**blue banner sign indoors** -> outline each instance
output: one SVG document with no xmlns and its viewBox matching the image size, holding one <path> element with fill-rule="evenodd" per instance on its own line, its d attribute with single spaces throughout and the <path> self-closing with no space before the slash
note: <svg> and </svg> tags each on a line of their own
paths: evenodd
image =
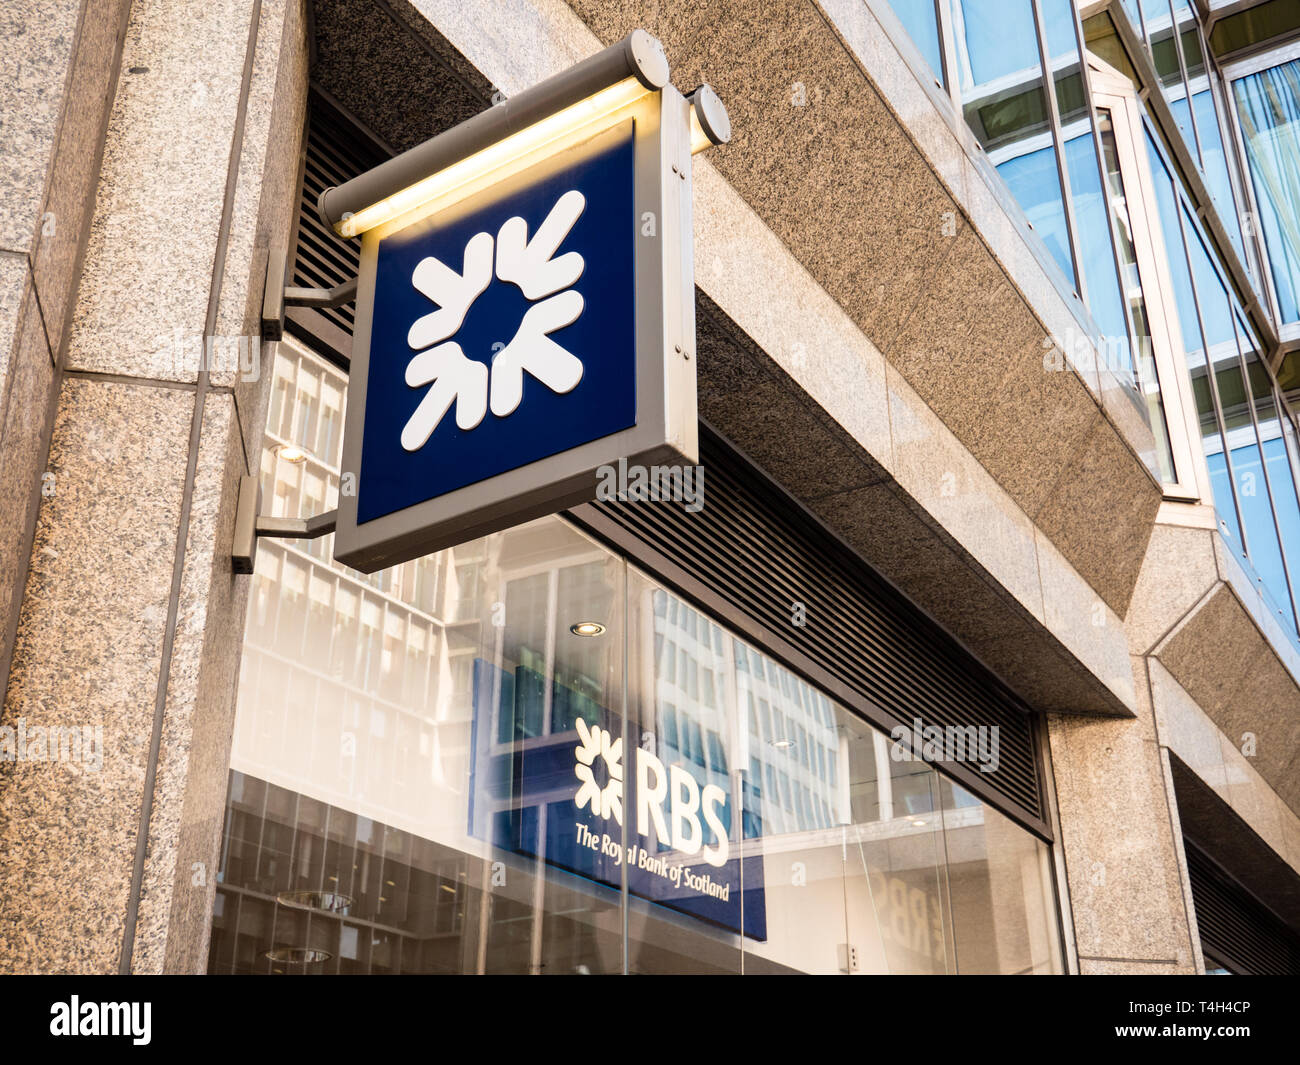
<svg viewBox="0 0 1300 1065">
<path fill-rule="evenodd" d="M 555 685 L 549 729 L 542 716 L 547 678 L 521 665 L 511 674 L 477 658 L 474 668 L 469 833 L 507 851 L 527 855 L 619 891 L 625 864 L 630 894 L 761 942 L 767 937 L 762 857 L 738 857 L 732 829 L 737 804 L 727 788 L 698 780 L 691 766 L 665 765 L 647 747 L 625 747 L 621 717 L 587 697 Z"/>
</svg>

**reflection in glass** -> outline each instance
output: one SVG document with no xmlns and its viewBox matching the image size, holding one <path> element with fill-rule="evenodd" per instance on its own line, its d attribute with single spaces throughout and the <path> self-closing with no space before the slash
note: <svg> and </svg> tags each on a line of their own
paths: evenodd
<svg viewBox="0 0 1300 1065">
<path fill-rule="evenodd" d="M 1098 125 L 1109 192 L 1109 227 L 1114 233 L 1125 297 L 1136 338 L 1136 376 L 1155 441 L 1154 461 L 1148 460 L 1149 468 L 1165 483 L 1175 483 L 1177 479 L 1159 379 L 1152 347 L 1149 321 L 1137 261 L 1132 222 L 1109 113 L 1103 110 L 1098 112 Z"/>
<path fill-rule="evenodd" d="M 1236 320 L 1243 344 L 1248 378 L 1266 476 L 1266 482 L 1283 554 L 1271 572 L 1256 560 L 1255 566 L 1286 631 L 1294 637 L 1296 633 L 1294 598 L 1295 581 L 1300 574 L 1300 507 L 1274 391 L 1268 372 L 1260 358 L 1253 336 L 1239 315 Z"/>
<path fill-rule="evenodd" d="M 1233 484 L 1228 472 L 1223 440 L 1219 425 L 1196 297 L 1188 267 L 1188 260 L 1193 247 L 1201 247 L 1194 230 L 1187 234 L 1186 246 L 1173 180 L 1148 130 L 1146 134 L 1147 153 L 1156 194 L 1162 240 L 1178 313 L 1181 338 L 1192 386 L 1201 438 L 1210 478 L 1211 495 L 1224 532 L 1235 550 L 1245 554 Z M 1221 312 L 1225 317 L 1208 327 L 1221 340 L 1225 325 L 1235 350 L 1235 338 L 1227 313 L 1226 296 L 1216 276 L 1205 293 L 1212 302 L 1216 289 L 1223 304 Z"/>
<path fill-rule="evenodd" d="M 907 759 L 887 735 L 558 517 L 529 523 L 414 563 L 375 582 L 285 544 L 262 544 L 250 595 L 209 964 L 213 973 L 611 973 L 1060 971 L 1047 844 L 968 797 L 959 804 L 935 765 Z"/>
<path fill-rule="evenodd" d="M 936 81 L 943 85 L 944 80 L 938 24 L 934 0 L 889 0 L 890 6 L 920 53 L 927 61 Z"/>
<path fill-rule="evenodd" d="M 1106 365 L 1116 375 L 1131 382 L 1133 377 L 1128 327 L 1116 272 L 1108 202 L 1101 185 L 1097 167 L 1094 142 L 1091 133 L 1083 133 L 1066 142 L 1066 156 L 1076 219 L 1079 231 L 1081 263 L 1087 287 L 1088 309 L 1101 330 L 1100 347 Z"/>
<path fill-rule="evenodd" d="M 1047 850 L 1006 817 L 945 777 L 940 779 L 956 961 L 960 972 L 1023 974 L 1056 972 L 1060 969 L 1059 941 L 1054 931 L 1055 905 L 1051 892 Z"/>
<path fill-rule="evenodd" d="M 1259 217 L 1282 322 L 1300 321 L 1300 58 L 1235 81 L 1233 86 Z"/>
<path fill-rule="evenodd" d="M 1208 248 L 1185 202 L 1182 211 L 1186 248 L 1191 267 L 1209 364 L 1213 367 L 1214 384 L 1229 449 L 1207 455 L 1211 478 L 1221 484 L 1230 479 L 1242 523 L 1239 553 L 1270 566 L 1279 551 L 1266 500 L 1260 508 L 1259 455 L 1246 401 L 1230 302 L 1220 273 L 1216 270 Z"/>
<path fill-rule="evenodd" d="M 1208 189 L 1215 204 L 1218 214 L 1239 257 L 1249 266 L 1249 259 L 1245 254 L 1239 215 L 1236 208 L 1224 145 L 1219 124 L 1218 111 L 1215 96 L 1203 74 L 1197 81 L 1207 86 L 1193 93 L 1193 103 L 1202 151 L 1203 169 Z"/>
<path fill-rule="evenodd" d="M 965 119 L 1071 285 L 1076 284 L 1056 153 L 1053 145 L 1048 102 L 1031 0 L 954 0 L 953 8 Z"/>
</svg>

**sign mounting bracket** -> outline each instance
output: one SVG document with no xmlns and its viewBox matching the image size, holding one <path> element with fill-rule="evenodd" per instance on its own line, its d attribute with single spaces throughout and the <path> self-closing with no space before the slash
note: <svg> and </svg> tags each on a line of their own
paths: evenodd
<svg viewBox="0 0 1300 1065">
<path fill-rule="evenodd" d="M 331 288 L 321 288 L 286 286 L 283 281 L 287 273 L 287 249 L 282 243 L 269 249 L 261 321 L 262 341 L 271 342 L 282 340 L 283 336 L 286 306 L 298 306 L 320 310 L 336 308 L 356 300 L 359 279 L 354 277 Z"/>
<path fill-rule="evenodd" d="M 242 475 L 240 484 L 231 554 L 232 572 L 239 574 L 251 574 L 254 569 L 258 539 L 264 536 L 287 539 L 314 539 L 333 533 L 336 523 L 337 509 L 306 518 L 277 517 L 258 513 L 260 505 L 260 479 L 254 475 Z"/>
</svg>

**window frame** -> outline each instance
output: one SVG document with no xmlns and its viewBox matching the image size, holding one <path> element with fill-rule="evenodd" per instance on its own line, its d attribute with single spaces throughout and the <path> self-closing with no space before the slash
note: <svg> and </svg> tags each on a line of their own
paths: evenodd
<svg viewBox="0 0 1300 1065">
<path fill-rule="evenodd" d="M 1222 64 L 1220 70 L 1230 118 L 1232 139 L 1243 170 L 1243 190 L 1248 213 L 1246 229 L 1252 240 L 1258 244 L 1259 261 L 1257 282 L 1267 302 L 1268 312 L 1276 327 L 1279 340 L 1283 345 L 1300 340 L 1300 321 L 1285 323 L 1282 319 L 1267 245 L 1262 232 L 1256 232 L 1260 216 L 1253 174 L 1240 120 L 1239 109 L 1233 85 L 1236 81 L 1300 58 L 1300 36 L 1283 43 Z"/>
<path fill-rule="evenodd" d="M 1095 110 L 1108 112 L 1127 199 L 1139 209 L 1129 209 L 1133 241 L 1151 335 L 1152 352 L 1162 399 L 1176 481 L 1163 483 L 1164 498 L 1184 502 L 1202 503 L 1209 483 L 1208 469 L 1201 449 L 1192 447 L 1187 412 L 1195 410 L 1195 399 L 1185 359 L 1175 348 L 1175 337 L 1182 338 L 1161 231 L 1149 221 L 1159 217 L 1154 184 L 1139 138 L 1143 135 L 1143 112 L 1136 90 L 1128 79 L 1090 54 L 1089 73 Z"/>
</svg>

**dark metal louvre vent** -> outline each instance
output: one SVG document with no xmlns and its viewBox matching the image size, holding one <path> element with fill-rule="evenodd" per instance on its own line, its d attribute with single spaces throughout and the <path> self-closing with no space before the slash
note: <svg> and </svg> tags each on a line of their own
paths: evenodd
<svg viewBox="0 0 1300 1065">
<path fill-rule="evenodd" d="M 1222 871 L 1215 862 L 1189 839 L 1183 838 L 1197 924 L 1208 969 L 1217 961 L 1237 973 L 1260 975 L 1300 975 L 1300 940 L 1268 909 Z"/>
<path fill-rule="evenodd" d="M 628 535 L 750 618 L 858 697 L 855 702 L 891 727 L 921 718 L 927 726 L 998 726 L 1000 765 L 995 773 L 953 774 L 1002 797 L 1009 806 L 1045 832 L 1038 766 L 1030 710 L 957 643 L 846 546 L 839 542 L 718 436 L 701 428 L 701 462 L 705 469 L 704 507 L 695 514 L 674 502 L 601 502 L 578 512 L 579 521 L 590 515 L 593 530 L 627 546 Z M 805 604 L 806 625 L 792 625 L 792 604 Z"/>
<path fill-rule="evenodd" d="M 309 101 L 309 120 L 292 284 L 303 287 L 331 288 L 358 275 L 360 243 L 340 240 L 320 219 L 316 206 L 320 194 L 327 187 L 338 185 L 386 160 L 389 156 L 361 132 L 318 92 L 312 91 Z M 353 303 L 317 312 L 348 335 L 352 335 L 355 312 Z"/>
</svg>

